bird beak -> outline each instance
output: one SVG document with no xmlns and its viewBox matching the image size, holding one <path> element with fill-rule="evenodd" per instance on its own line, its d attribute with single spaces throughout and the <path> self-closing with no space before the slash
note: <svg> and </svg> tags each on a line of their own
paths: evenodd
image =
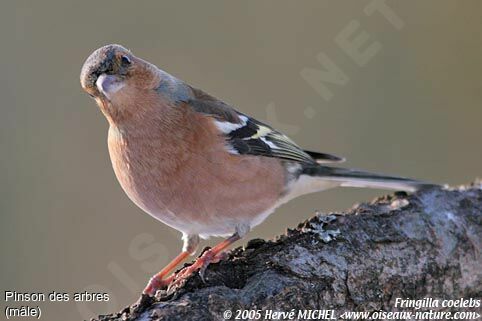
<svg viewBox="0 0 482 321">
<path fill-rule="evenodd" d="M 99 76 L 96 82 L 97 89 L 106 97 L 110 100 L 115 93 L 124 87 L 124 85 L 123 81 L 116 76 L 112 75 L 108 75 L 104 73 Z"/>
</svg>

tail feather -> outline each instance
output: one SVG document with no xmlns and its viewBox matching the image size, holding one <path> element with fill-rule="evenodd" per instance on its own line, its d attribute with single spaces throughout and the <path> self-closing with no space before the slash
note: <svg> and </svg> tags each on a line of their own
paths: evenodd
<svg viewBox="0 0 482 321">
<path fill-rule="evenodd" d="M 341 183 L 340 186 L 349 187 L 363 187 L 384 189 L 397 190 L 401 190 L 413 192 L 425 188 L 433 187 L 438 185 L 403 177 L 392 176 L 351 169 L 322 166 L 311 166 L 303 169 L 303 174 L 314 176 L 323 177 L 323 179 Z"/>
</svg>

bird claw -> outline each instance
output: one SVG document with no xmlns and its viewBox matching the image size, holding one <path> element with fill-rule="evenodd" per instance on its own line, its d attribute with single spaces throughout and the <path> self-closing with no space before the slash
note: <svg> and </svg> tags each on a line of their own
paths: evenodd
<svg viewBox="0 0 482 321">
<path fill-rule="evenodd" d="M 210 249 L 202 254 L 192 265 L 185 268 L 180 271 L 176 274 L 175 278 L 168 287 L 168 291 L 172 288 L 180 285 L 182 281 L 184 281 L 192 274 L 197 271 L 203 283 L 206 283 L 205 276 L 205 272 L 208 267 L 211 263 L 217 263 L 222 260 L 224 260 L 227 256 L 227 252 L 221 252 L 216 254 Z"/>
<path fill-rule="evenodd" d="M 219 249 L 214 248 L 207 250 L 191 265 L 182 269 L 177 273 L 173 274 L 164 280 L 162 271 L 158 274 L 152 277 L 142 293 L 148 296 L 155 296 L 158 290 L 166 289 L 167 293 L 171 291 L 171 289 L 180 287 L 187 279 L 192 274 L 197 271 L 204 284 L 206 281 L 204 275 L 207 268 L 211 263 L 216 263 L 227 258 L 227 253 Z"/>
<path fill-rule="evenodd" d="M 143 294 L 150 296 L 155 296 L 155 295 L 159 289 L 160 290 L 168 288 L 171 282 L 174 278 L 174 275 L 168 278 L 164 279 L 161 279 L 155 276 L 154 276 L 150 279 L 148 284 L 145 289 L 144 288 Z"/>
<path fill-rule="evenodd" d="M 202 265 L 199 270 L 198 273 L 203 283 L 206 283 L 205 277 L 204 277 L 206 269 L 207 269 L 209 265 L 213 263 L 217 263 L 222 260 L 228 255 L 223 252 L 222 252 L 215 255 L 211 252 L 207 257 L 202 263 Z"/>
<path fill-rule="evenodd" d="M 203 266 L 199 269 L 198 274 L 200 276 L 201 280 L 205 285 L 206 283 L 206 281 L 204 277 L 205 271 L 207 267 L 208 266 Z"/>
<path fill-rule="evenodd" d="M 167 289 L 168 294 L 170 291 L 171 293 L 171 289 L 179 288 L 180 287 L 186 282 L 186 278 L 182 277 L 178 277 L 178 275 L 176 275 L 176 277 L 169 285 Z"/>
</svg>

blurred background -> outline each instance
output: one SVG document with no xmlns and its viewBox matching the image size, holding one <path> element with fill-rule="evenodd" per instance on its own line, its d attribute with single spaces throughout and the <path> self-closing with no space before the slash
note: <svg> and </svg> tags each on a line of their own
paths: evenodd
<svg viewBox="0 0 482 321">
<path fill-rule="evenodd" d="M 1 3 L 0 144 L 0 217 L 1 291 L 10 290 L 36 292 L 108 292 L 111 296 L 109 303 L 42 303 L 43 320 L 83 320 L 101 313 L 114 312 L 134 301 L 150 276 L 176 255 L 181 247 L 180 234 L 158 222 L 135 206 L 122 191 L 114 176 L 107 151 L 107 123 L 93 101 L 80 89 L 79 76 L 81 66 L 91 52 L 104 44 L 119 43 L 165 70 L 287 133 L 303 147 L 348 157 L 347 166 L 456 185 L 469 182 L 482 173 L 482 26 L 480 1 L 300 1 L 164 1 L 155 3 L 108 1 L 17 1 Z M 311 216 L 316 209 L 325 212 L 342 210 L 385 193 L 378 190 L 337 189 L 300 198 L 282 207 L 246 238 L 271 238 Z M 358 37 L 363 43 L 357 51 L 346 47 Z M 335 76 L 323 74 L 325 70 L 335 70 Z M 201 245 L 212 245 L 212 240 Z"/>
</svg>

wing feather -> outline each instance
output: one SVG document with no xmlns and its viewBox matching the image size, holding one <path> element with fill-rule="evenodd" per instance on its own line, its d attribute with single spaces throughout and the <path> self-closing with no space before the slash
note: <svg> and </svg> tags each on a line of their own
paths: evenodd
<svg viewBox="0 0 482 321">
<path fill-rule="evenodd" d="M 292 161 L 310 164 L 314 164 L 324 162 L 340 162 L 343 158 L 328 154 L 306 151 L 301 148 L 287 136 L 277 131 L 268 125 L 237 111 L 229 105 L 198 89 L 191 87 L 193 95 L 191 99 L 187 101 L 187 105 L 197 112 L 211 116 L 222 133 L 226 137 L 227 149 L 231 153 L 271 157 Z"/>
</svg>

